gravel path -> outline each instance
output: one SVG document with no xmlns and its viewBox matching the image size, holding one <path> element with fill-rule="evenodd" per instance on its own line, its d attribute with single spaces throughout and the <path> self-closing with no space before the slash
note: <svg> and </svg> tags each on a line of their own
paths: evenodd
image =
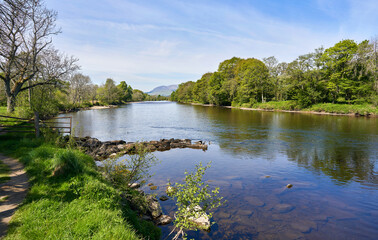
<svg viewBox="0 0 378 240">
<path fill-rule="evenodd" d="M 18 160 L 11 158 L 5 156 L 0 154 L 0 160 L 5 164 L 9 166 L 10 170 L 9 177 L 10 175 L 11 179 L 4 183 L 0 184 L 0 199 L 6 199 L 0 202 L 0 220 L 1 218 L 0 227 L 0 238 L 2 238 L 6 235 L 8 226 L 12 216 L 19 204 L 21 204 L 26 196 L 29 187 L 28 178 L 23 166 Z"/>
</svg>

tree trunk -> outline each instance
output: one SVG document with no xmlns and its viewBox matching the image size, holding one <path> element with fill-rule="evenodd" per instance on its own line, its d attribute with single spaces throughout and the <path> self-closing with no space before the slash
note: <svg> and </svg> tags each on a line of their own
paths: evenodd
<svg viewBox="0 0 378 240">
<path fill-rule="evenodd" d="M 13 113 L 15 109 L 15 105 L 16 101 L 14 100 L 16 100 L 14 95 L 9 95 L 11 96 L 7 96 L 7 112 L 9 113 Z"/>
</svg>

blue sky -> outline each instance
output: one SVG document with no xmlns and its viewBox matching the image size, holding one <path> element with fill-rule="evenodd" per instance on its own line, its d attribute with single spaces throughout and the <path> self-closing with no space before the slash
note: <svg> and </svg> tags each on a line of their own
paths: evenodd
<svg viewBox="0 0 378 240">
<path fill-rule="evenodd" d="M 134 88 L 148 91 L 157 86 L 175 84 L 198 79 L 205 73 L 216 71 L 219 63 L 234 56 L 245 58 L 253 57 L 260 59 L 274 55 L 279 61 L 290 62 L 300 55 L 308 53 L 321 46 L 328 48 L 343 39 L 353 39 L 358 42 L 378 36 L 378 0 L 372 0 L 222 0 L 189 0 L 185 1 L 175 0 L 131 0 L 46 0 L 47 7 L 58 11 L 57 25 L 62 28 L 62 33 L 54 37 L 54 45 L 67 54 L 79 58 L 82 72 L 90 77 L 95 84 L 102 84 L 109 76 L 117 82 L 125 81 Z"/>
</svg>

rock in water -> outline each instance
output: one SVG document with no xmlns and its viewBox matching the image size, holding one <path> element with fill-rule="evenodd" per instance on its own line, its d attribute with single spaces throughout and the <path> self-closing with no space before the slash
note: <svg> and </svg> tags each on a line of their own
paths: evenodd
<svg viewBox="0 0 378 240">
<path fill-rule="evenodd" d="M 161 201 L 165 201 L 169 199 L 168 196 L 162 195 L 164 196 L 162 196 L 159 198 Z"/>
<path fill-rule="evenodd" d="M 141 184 L 140 186 L 140 183 L 131 183 L 133 184 L 129 184 L 129 187 L 133 189 L 140 188 Z"/>
<path fill-rule="evenodd" d="M 287 187 L 288 188 L 292 188 L 294 186 L 291 184 L 287 184 L 286 188 Z"/>
<path fill-rule="evenodd" d="M 287 213 L 293 210 L 295 207 L 289 204 L 278 204 L 273 208 L 280 213 Z"/>
<path fill-rule="evenodd" d="M 203 212 L 202 208 L 199 206 L 195 206 L 193 210 L 195 212 L 198 217 L 190 217 L 189 220 L 190 220 L 197 224 L 199 227 L 200 228 L 204 230 L 209 230 L 210 228 L 210 220 L 208 216 L 205 212 Z M 189 212 L 189 207 L 188 210 Z"/>
<path fill-rule="evenodd" d="M 170 216 L 166 215 L 162 215 L 156 220 L 156 224 L 159 225 L 166 225 L 172 222 L 173 219 Z"/>
<path fill-rule="evenodd" d="M 148 210 L 153 218 L 155 219 L 162 215 L 162 210 L 160 205 L 158 201 L 155 196 L 149 195 L 146 198 L 148 205 Z"/>
</svg>

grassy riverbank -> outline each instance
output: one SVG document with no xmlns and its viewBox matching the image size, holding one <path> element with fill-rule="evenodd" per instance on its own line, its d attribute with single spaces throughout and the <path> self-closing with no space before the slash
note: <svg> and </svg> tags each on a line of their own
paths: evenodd
<svg viewBox="0 0 378 240">
<path fill-rule="evenodd" d="M 138 217 L 120 197 L 120 192 L 102 178 L 92 158 L 77 150 L 61 148 L 51 141 L 18 135 L 2 135 L 0 139 L 0 152 L 19 159 L 23 163 L 30 178 L 31 188 L 24 202 L 16 212 L 11 222 L 6 239 L 143 239 L 160 239 L 160 229 L 156 227 L 150 222 L 142 221 Z"/>
<path fill-rule="evenodd" d="M 229 108 L 235 108 L 247 110 L 278 111 L 284 111 L 304 113 L 323 114 L 351 115 L 360 115 L 364 116 L 369 115 L 374 116 L 378 116 L 378 108 L 370 104 L 338 104 L 326 103 L 316 104 L 306 108 L 302 108 L 294 101 L 290 100 L 288 101 L 272 101 L 264 103 L 257 103 L 252 105 L 248 104 L 244 104 L 240 106 L 222 106 Z M 214 105 L 186 102 L 194 105 L 215 106 Z"/>
<path fill-rule="evenodd" d="M 378 109 L 370 104 L 338 104 L 326 103 L 316 104 L 306 108 L 302 108 L 294 101 L 270 101 L 272 102 L 260 103 L 255 104 L 251 107 L 253 108 L 265 110 L 277 110 L 294 111 L 322 113 L 349 114 L 355 114 L 366 115 L 370 114 L 374 115 L 378 115 Z"/>
</svg>

